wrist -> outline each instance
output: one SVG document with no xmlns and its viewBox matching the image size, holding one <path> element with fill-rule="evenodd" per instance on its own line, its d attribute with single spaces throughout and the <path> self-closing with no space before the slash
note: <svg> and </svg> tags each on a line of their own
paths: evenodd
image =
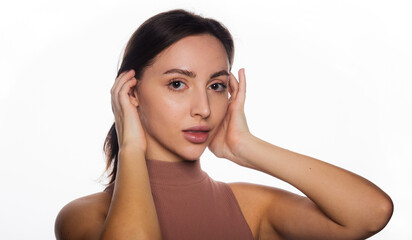
<svg viewBox="0 0 412 240">
<path fill-rule="evenodd" d="M 145 151 L 138 146 L 132 145 L 123 145 L 123 146 L 119 148 L 119 153 L 118 151 L 119 158 L 122 154 L 122 156 L 126 155 L 130 156 L 131 155 L 141 158 L 145 159 Z"/>
<path fill-rule="evenodd" d="M 131 151 L 140 151 L 144 153 L 145 154 L 147 146 L 147 145 L 146 141 L 132 140 L 123 140 L 119 145 L 119 152 L 120 150 Z"/>
<path fill-rule="evenodd" d="M 253 154 L 254 150 L 254 145 L 257 141 L 259 139 L 250 133 L 244 136 L 245 137 L 240 138 L 236 145 L 236 148 L 234 152 L 235 157 L 239 160 L 237 161 L 240 162 L 244 163 L 245 167 L 251 168 L 255 168 L 253 166 L 253 157 L 251 157 Z"/>
</svg>

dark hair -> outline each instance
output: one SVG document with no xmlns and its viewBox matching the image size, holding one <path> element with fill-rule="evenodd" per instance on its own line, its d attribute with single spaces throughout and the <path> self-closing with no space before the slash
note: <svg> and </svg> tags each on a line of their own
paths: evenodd
<svg viewBox="0 0 412 240">
<path fill-rule="evenodd" d="M 227 54 L 229 62 L 229 67 L 231 70 L 234 54 L 234 46 L 232 37 L 230 33 L 224 25 L 213 19 L 203 17 L 181 9 L 178 9 L 160 13 L 148 19 L 133 33 L 126 46 L 121 65 L 117 73 L 117 77 L 123 72 L 131 69 L 135 69 L 135 75 L 136 79 L 140 79 L 146 67 L 152 65 L 157 55 L 172 44 L 187 36 L 203 34 L 209 34 L 217 38 L 223 45 Z M 119 148 L 115 124 L 113 123 L 104 142 L 103 150 L 106 156 L 106 171 L 111 170 L 108 176 L 110 179 L 109 184 L 114 182 L 116 178 Z"/>
</svg>

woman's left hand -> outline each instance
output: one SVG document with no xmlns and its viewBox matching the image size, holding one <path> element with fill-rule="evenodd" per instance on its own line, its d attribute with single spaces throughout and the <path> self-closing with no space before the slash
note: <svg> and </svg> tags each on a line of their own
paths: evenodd
<svg viewBox="0 0 412 240">
<path fill-rule="evenodd" d="M 242 142 L 251 136 L 247 124 L 246 118 L 244 112 L 244 107 L 246 92 L 246 82 L 245 71 L 243 68 L 238 71 L 239 79 L 239 83 L 235 77 L 231 72 L 229 78 L 229 92 L 231 96 L 226 114 L 214 137 L 208 147 L 213 154 L 220 158 L 225 158 L 247 168 L 248 164 L 245 161 L 238 157 Z"/>
</svg>

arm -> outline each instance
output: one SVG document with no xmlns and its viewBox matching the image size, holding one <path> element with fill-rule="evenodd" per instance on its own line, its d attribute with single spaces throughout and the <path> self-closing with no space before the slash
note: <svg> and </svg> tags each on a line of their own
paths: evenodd
<svg viewBox="0 0 412 240">
<path fill-rule="evenodd" d="M 245 70 L 240 69 L 238 82 L 233 74 L 230 75 L 229 89 L 231 96 L 225 118 L 215 136 L 209 145 L 209 149 L 218 157 L 225 158 L 242 166 L 264 172 L 289 183 L 299 189 L 308 197 L 304 197 L 274 188 L 248 185 L 247 189 L 254 189 L 261 194 L 259 200 L 263 210 L 260 216 L 260 234 L 273 240 L 276 236 L 288 239 L 358 239 L 373 235 L 385 226 L 392 214 L 393 206 L 391 199 L 383 191 L 367 180 L 355 174 L 322 161 L 275 146 L 260 139 L 250 134 L 244 112 L 244 107 L 246 92 L 246 83 Z"/>
<path fill-rule="evenodd" d="M 112 100 L 112 106 L 115 117 L 116 130 L 118 137 L 119 150 L 117 172 L 112 200 L 103 228 L 101 239 L 161 239 L 161 233 L 156 211 L 152 196 L 147 168 L 145 158 L 147 145 L 146 141 L 145 132 L 140 121 L 140 117 L 137 109 L 139 105 L 136 86 L 137 82 L 134 70 L 130 70 L 120 74 L 111 90 Z"/>
<path fill-rule="evenodd" d="M 265 218 L 280 235 L 296 238 L 307 236 L 309 232 L 312 232 L 311 236 L 320 239 L 356 239 L 369 237 L 382 229 L 387 223 L 392 215 L 393 207 L 390 197 L 371 182 L 355 174 L 322 161 L 275 146 L 251 135 L 240 140 L 236 148 L 236 154 L 239 161 L 246 163 L 248 167 L 264 172 L 289 183 L 304 193 L 310 199 L 275 189 L 272 194 L 274 200 L 268 205 Z"/>
<path fill-rule="evenodd" d="M 100 193 L 75 200 L 68 204 L 61 210 L 56 219 L 55 229 L 56 239 L 74 239 L 78 240 L 105 239 L 114 239 L 118 240 L 125 239 L 161 239 L 161 233 L 156 211 L 152 196 L 145 158 L 146 146 L 146 141 L 137 110 L 138 103 L 134 94 L 130 93 L 131 89 L 136 83 L 133 70 L 120 74 L 111 90 L 112 100 L 112 107 L 115 117 L 119 148 L 117 171 L 113 195 L 111 201 L 108 193 Z"/>
<path fill-rule="evenodd" d="M 115 186 L 111 203 L 107 217 L 103 227 L 102 239 L 161 239 L 160 227 L 158 221 L 155 207 L 152 196 L 144 154 L 131 148 L 125 148 L 119 152 L 119 162 Z"/>
</svg>

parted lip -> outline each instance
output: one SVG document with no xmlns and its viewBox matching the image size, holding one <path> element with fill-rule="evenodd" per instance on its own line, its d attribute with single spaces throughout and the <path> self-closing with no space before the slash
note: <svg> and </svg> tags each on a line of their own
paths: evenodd
<svg viewBox="0 0 412 240">
<path fill-rule="evenodd" d="M 206 126 L 195 126 L 184 130 L 181 130 L 185 132 L 190 131 L 197 131 L 206 132 L 210 131 L 210 127 Z"/>
</svg>

